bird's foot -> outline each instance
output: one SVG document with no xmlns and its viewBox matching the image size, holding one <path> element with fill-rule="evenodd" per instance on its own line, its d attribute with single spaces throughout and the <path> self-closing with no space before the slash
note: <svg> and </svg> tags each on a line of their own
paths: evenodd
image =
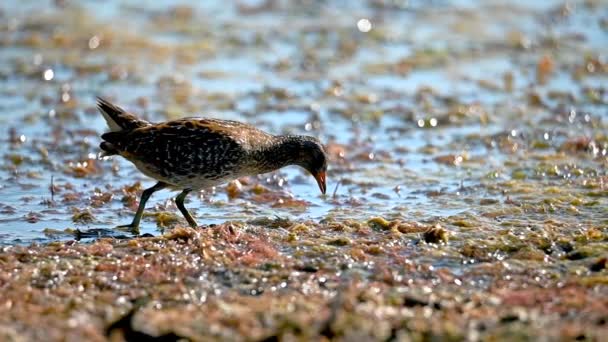
<svg viewBox="0 0 608 342">
<path fill-rule="evenodd" d="M 139 225 L 134 225 L 132 222 L 131 224 L 123 225 L 116 226 L 115 229 L 127 232 L 129 232 L 135 235 L 139 234 L 140 230 L 139 229 Z"/>
</svg>

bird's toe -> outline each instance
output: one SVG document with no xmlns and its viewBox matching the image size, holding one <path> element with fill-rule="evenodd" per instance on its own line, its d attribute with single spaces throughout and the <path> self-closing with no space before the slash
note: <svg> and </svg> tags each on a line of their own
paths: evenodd
<svg viewBox="0 0 608 342">
<path fill-rule="evenodd" d="M 121 231 L 129 232 L 135 234 L 139 234 L 139 225 L 129 224 L 125 224 L 127 225 L 119 225 L 114 228 Z"/>
</svg>

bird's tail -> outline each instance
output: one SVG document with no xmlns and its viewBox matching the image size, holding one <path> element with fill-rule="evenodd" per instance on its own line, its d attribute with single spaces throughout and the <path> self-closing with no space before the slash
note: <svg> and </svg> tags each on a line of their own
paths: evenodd
<svg viewBox="0 0 608 342">
<path fill-rule="evenodd" d="M 98 96 L 97 101 L 97 106 L 100 112 L 106 121 L 111 132 L 128 131 L 149 125 L 150 123 L 144 120 L 139 119 L 134 115 Z"/>
</svg>

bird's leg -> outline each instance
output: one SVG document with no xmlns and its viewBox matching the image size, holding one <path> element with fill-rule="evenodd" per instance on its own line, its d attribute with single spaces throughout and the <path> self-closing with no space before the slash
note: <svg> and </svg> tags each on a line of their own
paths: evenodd
<svg viewBox="0 0 608 342">
<path fill-rule="evenodd" d="M 118 226 L 118 228 L 128 228 L 134 233 L 138 232 L 139 228 L 140 221 L 144 211 L 146 203 L 152 194 L 157 191 L 165 188 L 168 185 L 162 182 L 158 182 L 153 186 L 149 188 L 144 190 L 141 196 L 138 208 L 131 224 Z"/>
<path fill-rule="evenodd" d="M 184 204 L 185 197 L 193 190 L 190 189 L 185 189 L 175 198 L 175 202 L 178 208 L 192 228 L 197 228 L 198 226 L 196 222 L 185 207 Z"/>
</svg>

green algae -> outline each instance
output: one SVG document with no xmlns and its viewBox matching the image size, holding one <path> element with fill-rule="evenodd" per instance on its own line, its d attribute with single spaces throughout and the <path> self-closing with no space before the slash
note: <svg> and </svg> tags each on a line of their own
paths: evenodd
<svg viewBox="0 0 608 342">
<path fill-rule="evenodd" d="M 335 246 L 346 246 L 352 243 L 351 240 L 345 237 L 338 237 L 327 242 L 327 244 Z"/>
<path fill-rule="evenodd" d="M 375 217 L 370 219 L 367 223 L 373 228 L 377 229 L 384 230 L 390 229 L 391 224 L 392 223 L 388 221 L 381 217 Z"/>
<path fill-rule="evenodd" d="M 182 219 L 176 213 L 170 212 L 166 212 L 162 212 L 150 213 L 144 213 L 144 217 L 153 217 L 158 227 L 163 228 L 172 227 L 176 225 Z"/>
<path fill-rule="evenodd" d="M 447 243 L 449 239 L 449 232 L 440 226 L 438 225 L 434 227 L 429 229 L 423 233 L 423 238 L 425 242 L 434 244 L 441 243 Z"/>
<path fill-rule="evenodd" d="M 72 221 L 76 223 L 79 223 L 84 224 L 94 222 L 95 218 L 92 212 L 88 209 L 82 210 L 77 209 L 79 208 L 74 208 L 73 210 Z"/>
</svg>

